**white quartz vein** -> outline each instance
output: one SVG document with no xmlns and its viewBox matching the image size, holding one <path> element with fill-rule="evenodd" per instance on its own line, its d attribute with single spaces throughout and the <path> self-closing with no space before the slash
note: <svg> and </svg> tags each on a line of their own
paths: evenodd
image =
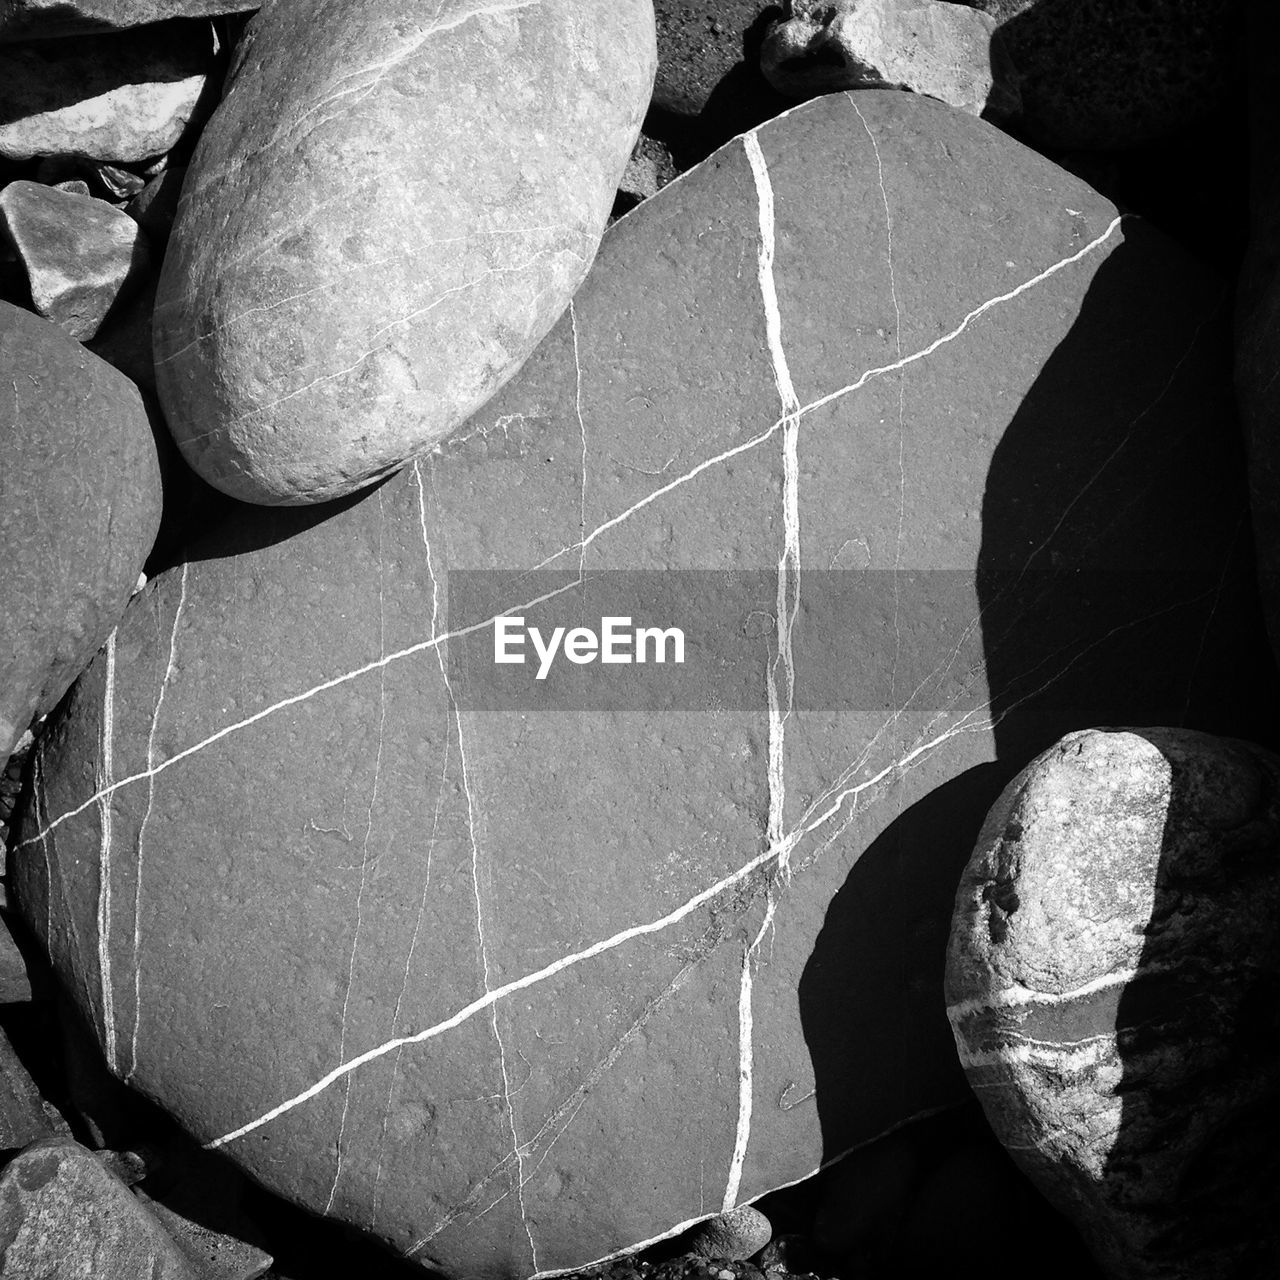
<svg viewBox="0 0 1280 1280">
<path fill-rule="evenodd" d="M 379 670 L 379 722 L 372 783 L 366 817 L 366 828 L 362 844 L 360 874 L 355 905 L 355 920 L 342 1007 L 338 1053 L 339 1062 L 345 1060 L 350 1001 L 355 979 L 355 971 L 363 927 L 363 908 L 369 873 L 369 847 L 378 795 L 384 749 L 386 714 L 385 667 Z M 343 1105 L 338 1133 L 334 1175 L 324 1213 L 331 1212 L 336 1197 L 343 1169 L 351 1089 L 349 1077 L 345 1084 Z M 379 652 L 385 655 L 385 602 L 382 575 L 381 539 L 385 518 L 383 493 L 379 490 Z"/>
<path fill-rule="evenodd" d="M 571 298 L 569 305 L 569 311 L 575 375 L 575 413 L 581 439 L 581 466 L 579 528 L 580 538 L 585 539 L 586 529 L 586 510 L 588 479 L 588 445 L 586 428 L 582 408 L 582 372 L 580 356 L 579 334 L 575 304 Z M 579 566 L 580 577 L 585 571 L 586 546 L 584 541 L 580 551 Z"/>
<path fill-rule="evenodd" d="M 132 1079 L 137 1067 L 141 1002 L 141 905 L 145 858 L 145 835 L 154 804 L 155 774 L 148 779 L 147 799 L 136 842 L 133 926 L 134 1011 L 129 1068 L 123 1079 L 127 1085 Z M 170 632 L 168 658 L 158 693 L 147 738 L 146 761 L 149 771 L 155 767 L 156 737 L 166 694 L 175 669 L 177 636 L 186 600 L 190 564 L 184 561 L 181 570 L 179 595 Z"/>
<path fill-rule="evenodd" d="M 774 922 L 775 902 L 770 893 L 762 925 L 751 943 L 745 950 L 741 974 L 738 1009 L 739 1019 L 739 1093 L 738 1116 L 734 1147 L 722 1202 L 722 1212 L 728 1212 L 736 1207 L 750 1138 L 754 1095 L 754 1053 L 753 968 L 757 954 Z"/>
<path fill-rule="evenodd" d="M 1071 989 L 1061 992 L 1049 992 L 1028 987 L 1020 983 L 1015 982 L 997 992 L 974 997 L 948 1004 L 946 1013 L 953 1024 L 974 1014 L 1001 1009 L 1014 1009 L 1027 1006 L 1057 1006 L 1077 1002 L 1099 992 L 1118 986 L 1124 986 L 1140 977 L 1163 971 L 1155 966 L 1147 965 L 1107 973 Z"/>
<path fill-rule="evenodd" d="M 103 1027 L 103 1043 L 108 1066 L 114 1072 L 117 1066 L 117 1038 L 110 953 L 111 907 L 112 810 L 114 709 L 116 662 L 116 633 L 113 629 L 106 643 L 99 774 L 100 810 L 99 888 L 97 914 L 98 951 Z"/>
<path fill-rule="evenodd" d="M 124 787 L 150 779 L 232 735 L 246 729 L 279 712 L 358 679 L 385 666 L 437 648 L 448 639 L 492 626 L 493 617 L 457 632 L 434 635 L 282 699 L 220 729 L 145 770 L 101 786 L 83 802 L 53 819 L 18 844 L 21 849 L 44 840 L 53 830 Z M 952 329 L 927 346 L 889 365 L 865 371 L 857 380 L 800 408 L 801 416 L 860 388 L 873 378 L 919 360 L 958 337 L 982 314 L 1030 289 L 1093 252 L 1113 235 L 1122 220 L 1118 216 L 1100 235 L 1079 250 L 1051 265 L 1006 293 L 993 297 L 972 310 Z M 556 553 L 536 567 L 544 567 L 569 550 L 579 550 L 647 506 L 711 468 L 759 446 L 783 428 L 786 419 L 780 418 L 763 432 L 700 463 L 594 529 L 578 545 Z M 577 587 L 573 583 L 558 587 L 528 603 L 529 608 Z"/>
</svg>

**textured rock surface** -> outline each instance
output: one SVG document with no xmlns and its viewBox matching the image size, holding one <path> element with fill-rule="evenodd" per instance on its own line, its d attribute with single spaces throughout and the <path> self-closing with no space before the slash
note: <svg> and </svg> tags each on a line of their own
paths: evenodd
<svg viewBox="0 0 1280 1280">
<path fill-rule="evenodd" d="M 1124 148 L 1172 135 L 1220 105 L 1232 80 L 1239 75 L 1238 38 L 1247 5 L 1240 0 L 966 0 L 1000 21 L 1000 34 L 1020 76 L 1023 114 L 1018 123 L 1040 142 L 1058 146 L 1086 148 Z"/>
<path fill-rule="evenodd" d="M 707 1258 L 740 1261 L 752 1257 L 768 1244 L 771 1236 L 771 1227 L 768 1219 L 751 1205 L 743 1205 L 705 1221 L 694 1234 L 689 1241 L 691 1252 Z"/>
<path fill-rule="evenodd" d="M 14 860 L 24 907 L 117 1071 L 267 1185 L 453 1275 L 506 1277 L 581 1265 L 806 1176 L 823 1161 L 962 1091 L 940 984 L 954 888 L 984 814 L 1016 766 L 1080 721 L 1205 715 L 1206 705 L 1271 716 L 1259 623 L 1240 618 L 1228 552 L 1242 517 L 1218 286 L 1167 242 L 987 124 L 915 95 L 873 91 L 815 101 L 736 143 L 617 223 L 574 305 L 518 376 L 465 429 L 363 499 L 327 509 L 241 508 L 140 595 L 41 743 L 39 780 Z M 472 710 L 489 637 L 449 639 L 464 569 L 510 569 L 509 608 L 537 595 L 534 568 L 609 570 L 763 570 L 763 602 L 722 622 L 759 642 L 741 700 L 701 710 Z M 872 593 L 840 618 L 841 666 L 824 661 L 823 601 L 845 577 Z M 804 608 L 776 622 L 778 565 Z"/>
<path fill-rule="evenodd" d="M 993 1126 L 1016 1160 L 1075 1223 L 1112 1276 L 1197 1280 L 1271 1274 L 1280 1260 L 1280 1163 L 1273 1140 L 1280 1103 L 1279 941 L 1274 923 L 1280 913 L 1280 760 L 1257 747 L 1179 729 L 1075 732 L 1032 762 L 1008 787 L 989 815 L 958 893 L 946 973 L 949 1011 L 963 1063 Z"/>
<path fill-rule="evenodd" d="M 139 394 L 128 381 L 49 322 L 0 301 L 0 435 L 5 463 L 0 469 L 0 546 L 4 547 L 5 569 L 0 581 L 0 739 L 0 757 L 6 758 L 31 719 L 50 710 L 115 626 L 151 548 L 160 521 L 160 480 L 155 438 Z"/>
<path fill-rule="evenodd" d="M 55 1111 L 44 1102 L 35 1083 L 15 1051 L 7 1032 L 0 1026 L 0 1153 L 9 1152 L 51 1135 L 58 1126 L 60 1119 Z"/>
<path fill-rule="evenodd" d="M 744 34 L 756 20 L 764 6 L 757 0 L 709 0 L 694 7 L 682 0 L 655 0 L 658 68 L 653 91 L 653 103 L 657 108 L 696 117 L 707 105 L 718 85 L 742 62 Z"/>
<path fill-rule="evenodd" d="M 137 221 L 105 202 L 28 181 L 17 181 L 0 190 L 0 235 L 8 240 L 25 268 L 34 309 L 80 342 L 92 339 L 119 298 L 145 274 L 151 260 L 145 235 Z"/>
<path fill-rule="evenodd" d="M 172 1239 L 122 1183 L 110 1174 L 93 1154 L 69 1138 L 53 1138 L 36 1143 L 14 1158 L 0 1177 L 0 1280 L 27 1280 L 48 1276 L 68 1280 L 199 1280 Z"/>
<path fill-rule="evenodd" d="M 1021 108 L 1016 75 L 996 33 L 996 19 L 975 9 L 939 0 L 844 0 L 834 5 L 816 0 L 791 0 L 789 18 L 772 26 L 760 53 L 765 76 L 778 91 L 801 97 L 845 89 L 900 88 L 930 96 L 975 115 L 1012 116 Z"/>
<path fill-rule="evenodd" d="M 258 5 L 236 0 L 0 0 L 0 42 L 12 40 L 32 40 L 90 32 L 105 32 L 160 22 L 174 18 L 197 18 L 256 9 Z"/>
<path fill-rule="evenodd" d="M 22 160 L 40 156 L 67 155 L 124 163 L 141 161 L 168 151 L 180 138 L 198 105 L 214 50 L 211 33 L 206 24 L 175 23 L 121 35 L 80 37 L 0 47 L 0 82 L 6 89 L 0 108 L 0 158 Z"/>
<path fill-rule="evenodd" d="M 303 0 L 284 0 L 252 20 L 238 49 L 228 88 L 192 159 L 161 278 L 155 328 L 158 385 L 167 420 L 187 460 L 207 481 L 237 497 L 268 504 L 316 501 L 345 494 L 389 473 L 458 425 L 512 375 L 559 316 L 590 264 L 647 102 L 653 75 L 653 21 L 650 0 L 627 0 L 602 14 L 569 0 L 445 3 L 425 27 L 412 0 L 350 0 L 332 6 L 322 24 Z"/>
</svg>

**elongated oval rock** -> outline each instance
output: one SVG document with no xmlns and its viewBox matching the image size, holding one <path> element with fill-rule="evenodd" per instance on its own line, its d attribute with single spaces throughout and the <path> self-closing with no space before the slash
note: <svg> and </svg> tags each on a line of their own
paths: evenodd
<svg viewBox="0 0 1280 1280">
<path fill-rule="evenodd" d="M 226 95 L 203 134 L 187 175 L 160 285 L 154 326 L 158 389 L 170 427 L 188 461 L 206 480 L 236 497 L 269 505 L 336 498 L 385 475 L 456 427 L 513 374 L 560 315 L 588 269 L 649 98 L 655 59 L 651 0 L 628 0 L 602 8 L 564 0 L 447 0 L 427 16 L 413 0 L 349 0 L 328 6 L 321 22 L 305 0 L 281 0 L 253 19 L 239 47 Z"/>
<path fill-rule="evenodd" d="M 151 549 L 160 523 L 162 497 L 156 439 L 143 400 L 132 383 L 52 323 L 0 301 L 0 543 L 5 571 L 0 575 L 0 759 L 6 759 L 32 718 L 50 711 L 114 629 Z"/>
<path fill-rule="evenodd" d="M 965 1096 L 942 998 L 942 970 L 955 884 L 998 789 L 1039 748 L 1078 723 L 1271 716 L 1260 623 L 1239 608 L 1250 575 L 1232 559 L 1243 507 L 1218 285 L 1167 241 L 987 124 L 912 95 L 871 91 L 815 101 L 733 143 L 615 225 L 575 302 L 522 371 L 468 427 L 371 493 L 336 510 L 240 509 L 142 593 L 41 744 L 14 869 L 23 908 L 122 1076 L 267 1185 L 452 1276 L 511 1278 L 583 1266 L 788 1184 L 906 1118 Z M 543 680 L 529 631 L 608 617 L 688 632 L 680 665 L 674 636 L 645 639 L 646 663 L 573 662 L 560 651 Z M 494 662 L 499 609 L 525 664 Z"/>
</svg>

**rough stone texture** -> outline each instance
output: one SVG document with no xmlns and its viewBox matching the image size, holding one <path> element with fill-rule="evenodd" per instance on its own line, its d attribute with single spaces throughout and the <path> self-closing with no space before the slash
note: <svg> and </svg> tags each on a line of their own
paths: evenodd
<svg viewBox="0 0 1280 1280">
<path fill-rule="evenodd" d="M 0 42 L 33 40 L 93 32 L 106 32 L 162 22 L 174 18 L 199 18 L 253 10 L 260 6 L 237 0 L 0 0 Z"/>
<path fill-rule="evenodd" d="M 1273 651 L 1280 657 L 1280 377 L 1275 376 L 1280 364 L 1280 164 L 1280 104 L 1274 88 L 1280 81 L 1280 17 L 1271 6 L 1253 6 L 1249 16 L 1250 210 L 1249 243 L 1237 290 L 1235 383 L 1248 447 L 1252 520 L 1256 543 L 1260 584 Z"/>
<path fill-rule="evenodd" d="M 0 47 L 0 83 L 6 87 L 0 106 L 0 158 L 19 161 L 41 156 L 75 156 L 118 163 L 138 162 L 167 151 L 179 141 L 199 103 L 215 49 L 208 24 L 180 22 L 117 35 L 76 37 Z"/>
<path fill-rule="evenodd" d="M 999 19 L 999 32 L 1020 76 L 1023 113 L 1018 124 L 1042 144 L 1080 148 L 1125 148 L 1176 134 L 1223 102 L 1230 82 L 1239 75 L 1238 39 L 1248 5 L 1239 0 L 970 0 L 974 7 Z"/>
<path fill-rule="evenodd" d="M 765 78 L 778 90 L 800 98 L 844 89 L 900 88 L 934 97 L 970 114 L 1003 117 L 1016 115 L 1021 106 L 1016 76 L 996 31 L 996 20 L 980 11 L 940 0 L 841 0 L 835 5 L 818 0 L 791 0 L 789 18 L 772 26 L 760 53 Z"/>
<path fill-rule="evenodd" d="M 35 1083 L 15 1051 L 6 1031 L 0 1026 L 0 1160 L 3 1154 L 49 1136 L 58 1128 L 59 1119 L 55 1111 L 44 1102 Z"/>
<path fill-rule="evenodd" d="M 986 811 L 1017 766 L 1079 722 L 1177 718 L 1249 734 L 1275 714 L 1249 566 L 1235 564 L 1244 477 L 1230 411 L 1221 286 L 1163 238 L 987 124 L 917 95 L 872 91 L 817 100 L 734 144 L 618 222 L 573 304 L 520 374 L 460 432 L 370 494 L 326 509 L 241 508 L 188 545 L 185 562 L 150 583 L 39 742 L 38 779 L 13 859 L 22 905 L 117 1071 L 266 1185 L 453 1276 L 505 1278 L 584 1265 L 808 1176 L 823 1161 L 963 1092 L 940 984 L 955 885 Z M 511 570 L 498 602 L 510 610 L 539 594 L 533 567 L 626 570 L 761 570 L 762 597 L 709 621 L 755 639 L 738 702 L 583 712 L 474 707 L 492 647 L 487 628 L 448 641 L 466 568 Z M 836 619 L 841 665 L 826 663 L 823 604 L 835 578 L 872 593 Z M 796 621 L 775 623 L 778 563 Z"/>
<path fill-rule="evenodd" d="M 198 1280 L 256 1280 L 269 1270 L 273 1261 L 272 1256 L 256 1246 L 205 1226 L 191 1217 L 177 1212 L 141 1193 L 137 1193 L 143 1204 L 173 1238 L 184 1255 Z"/>
<path fill-rule="evenodd" d="M 739 1261 L 752 1257 L 769 1243 L 772 1231 L 768 1218 L 752 1205 L 743 1205 L 705 1221 L 689 1240 L 690 1251 L 705 1258 Z"/>
<path fill-rule="evenodd" d="M 949 1012 L 962 1062 L 994 1128 L 1019 1164 L 1076 1224 L 1111 1276 L 1193 1280 L 1272 1274 L 1280 1260 L 1280 1166 L 1274 1138 L 1280 1110 L 1280 940 L 1274 923 L 1280 914 L 1280 760 L 1256 746 L 1183 730 L 1074 732 L 1031 763 L 1005 790 L 987 819 L 957 895 L 947 966 Z"/>
<path fill-rule="evenodd" d="M 199 1280 L 172 1239 L 123 1184 L 111 1175 L 93 1154 L 69 1138 L 53 1138 L 34 1143 L 12 1161 L 0 1176 L 0 1280 L 32 1280 L 36 1276 L 59 1280 Z"/>
<path fill-rule="evenodd" d="M 105 202 L 21 179 L 0 190 L 0 234 L 7 239 L 24 265 L 34 309 L 81 342 L 92 339 L 115 304 L 146 272 L 151 260 L 145 234 L 136 220 Z"/>
<path fill-rule="evenodd" d="M 653 93 L 654 106 L 694 117 L 703 110 L 715 89 L 742 60 L 744 35 L 765 7 L 760 0 L 712 0 L 693 6 L 685 0 L 655 0 L 658 64 Z"/>
<path fill-rule="evenodd" d="M 321 23 L 307 0 L 282 0 L 249 23 L 227 89 L 193 156 L 161 277 L 155 327 L 158 387 L 170 428 L 189 463 L 205 480 L 238 498 L 270 504 L 318 501 L 354 491 L 387 474 L 456 427 L 513 374 L 561 313 L 589 267 L 648 99 L 655 64 L 650 0 L 626 0 L 602 13 L 569 0 L 445 3 L 426 27 L 413 0 L 346 0 L 332 5 Z"/>
<path fill-rule="evenodd" d="M 0 577 L 0 716 L 0 758 L 6 758 L 33 717 L 51 710 L 115 625 L 135 585 L 158 529 L 161 505 L 160 478 L 155 437 L 138 391 L 123 377 L 47 321 L 0 302 L 0 439 L 5 463 L 0 469 L 0 544 L 5 550 L 5 571 Z"/>
</svg>

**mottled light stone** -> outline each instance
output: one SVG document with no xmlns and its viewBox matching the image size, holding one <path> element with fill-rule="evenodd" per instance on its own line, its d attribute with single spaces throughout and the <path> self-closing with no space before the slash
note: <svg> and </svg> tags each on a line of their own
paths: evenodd
<svg viewBox="0 0 1280 1280">
<path fill-rule="evenodd" d="M 1280 1259 L 1280 1167 L 1271 1122 L 1280 1107 L 1280 1062 L 1274 997 L 1280 981 L 1280 863 L 1280 759 L 1257 747 L 1182 729 L 1075 732 L 1036 759 L 1010 784 L 991 811 L 959 888 L 947 964 L 947 998 L 960 1058 L 998 1136 L 1046 1195 L 1071 1217 L 1109 1275 L 1134 1280 L 1218 1280 L 1271 1273 Z"/>
<path fill-rule="evenodd" d="M 0 190 L 0 237 L 5 237 L 24 266 L 34 309 L 79 341 L 91 341 L 120 297 L 144 275 L 151 262 L 145 234 L 136 220 L 104 201 L 20 179 Z"/>
<path fill-rule="evenodd" d="M 199 103 L 215 49 L 210 27 L 181 23 L 114 35 L 83 36 L 0 47 L 0 82 L 5 88 L 0 107 L 0 159 L 23 160 L 43 156 L 72 156 L 126 164 L 142 161 L 166 152 L 179 141 Z"/>
<path fill-rule="evenodd" d="M 768 1218 L 753 1206 L 743 1205 L 704 1222 L 689 1241 L 691 1252 L 713 1260 L 742 1261 L 755 1255 L 769 1243 L 772 1232 Z"/>
<path fill-rule="evenodd" d="M 49 712 L 110 633 L 131 593 L 157 533 L 161 505 L 160 476 L 155 437 L 136 387 L 50 322 L 0 301 L 0 526 L 4 563 L 0 583 L 0 759 L 5 759 L 34 716 Z"/>
<path fill-rule="evenodd" d="M 446 0 L 426 16 L 415 0 L 342 0 L 317 21 L 309 0 L 281 0 L 252 20 L 239 46 L 227 90 L 193 155 L 161 277 L 155 325 L 157 384 L 170 429 L 191 466 L 210 483 L 243 500 L 290 505 L 335 498 L 383 477 L 457 427 L 512 375 L 560 315 L 590 265 L 647 103 L 655 60 L 651 0 L 585 7 L 576 0 Z"/>
<path fill-rule="evenodd" d="M 975 9 L 942 0 L 840 0 L 836 5 L 819 0 L 791 0 L 788 19 L 773 24 L 760 52 L 765 77 L 778 91 L 800 97 L 846 89 L 894 87 L 928 95 L 974 115 L 1013 116 L 1021 109 L 1016 73 L 996 33 L 996 19 Z"/>
<path fill-rule="evenodd" d="M 119 1180 L 89 1151 L 66 1136 L 42 1140 L 17 1155 L 0 1176 L 0 1280 L 29 1280 L 33 1277 L 56 1276 L 60 1280 L 196 1280 L 198 1276 L 171 1237 Z"/>
<path fill-rule="evenodd" d="M 14 859 L 23 907 L 118 1073 L 268 1186 L 451 1275 L 503 1279 L 581 1266 L 755 1199 L 906 1119 L 964 1095 L 940 986 L 954 888 L 984 814 L 1017 765 L 1084 718 L 1101 721 L 1273 713 L 1257 678 L 1266 643 L 1240 610 L 1242 478 L 1231 431 L 1218 284 L 1159 235 L 987 124 L 916 95 L 871 91 L 812 102 L 731 145 L 615 224 L 573 305 L 518 375 L 466 427 L 371 493 L 328 509 L 238 508 L 194 539 L 183 562 L 146 587 L 41 744 L 37 785 Z M 450 635 L 463 569 L 511 570 L 498 602 L 515 612 L 537 566 L 579 572 L 761 570 L 761 607 L 724 613 L 726 636 L 750 631 L 764 656 L 734 704 L 583 711 L 472 705 L 490 637 Z M 829 570 L 844 568 L 867 602 L 837 616 L 841 662 L 820 661 Z"/>
</svg>

